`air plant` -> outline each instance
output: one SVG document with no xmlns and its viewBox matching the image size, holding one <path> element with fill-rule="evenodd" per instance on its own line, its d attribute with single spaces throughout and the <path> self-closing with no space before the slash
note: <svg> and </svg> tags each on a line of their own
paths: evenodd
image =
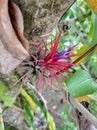
<svg viewBox="0 0 97 130">
<path fill-rule="evenodd" d="M 66 50 L 59 52 L 58 51 L 58 44 L 59 44 L 62 33 L 61 31 L 60 34 L 59 33 L 58 37 L 54 43 L 51 40 L 51 46 L 50 51 L 47 55 L 47 44 L 44 43 L 44 47 L 43 47 L 39 45 L 34 44 L 32 45 L 36 47 L 40 50 L 42 54 L 42 58 L 39 59 L 32 54 L 30 54 L 31 57 L 30 61 L 25 61 L 23 62 L 24 64 L 33 68 L 33 67 L 35 68 L 34 71 L 38 72 L 39 79 L 38 80 L 38 85 L 37 89 L 38 88 L 42 87 L 44 83 L 45 77 L 48 77 L 50 80 L 50 84 L 52 87 L 52 81 L 55 79 L 59 84 L 60 82 L 59 74 L 60 76 L 61 74 L 62 78 L 66 79 L 63 73 L 63 72 L 67 72 L 68 74 L 69 70 L 67 70 L 76 64 L 73 64 L 70 59 L 72 57 L 76 55 L 71 53 L 71 52 L 74 48 L 75 46 L 72 47 Z"/>
</svg>

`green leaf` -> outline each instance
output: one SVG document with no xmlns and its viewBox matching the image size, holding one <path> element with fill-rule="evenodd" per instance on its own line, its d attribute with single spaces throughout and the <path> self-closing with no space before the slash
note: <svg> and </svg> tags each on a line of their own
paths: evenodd
<svg viewBox="0 0 97 130">
<path fill-rule="evenodd" d="M 93 31 L 92 40 L 90 42 L 90 46 L 92 46 L 97 43 L 97 14 L 93 13 L 93 19 L 92 17 L 93 21 Z"/>
<path fill-rule="evenodd" d="M 49 112 L 47 112 L 47 121 L 49 125 L 49 130 L 56 130 L 55 123 L 52 116 L 51 116 Z"/>
<path fill-rule="evenodd" d="M 33 124 L 33 113 L 29 106 L 29 104 L 25 99 L 25 106 L 24 104 L 25 112 L 24 113 L 26 121 L 27 121 L 28 125 L 30 125 L 33 129 L 34 130 L 35 130 L 35 128 Z"/>
<path fill-rule="evenodd" d="M 81 55 L 85 53 L 89 48 L 89 46 L 86 45 L 82 46 L 78 51 L 77 49 L 77 54 Z M 89 59 L 89 55 L 87 56 L 77 63 L 85 63 L 87 60 L 88 57 Z M 79 57 L 79 56 L 78 55 L 78 57 Z M 76 58 L 77 58 L 77 57 L 76 56 Z"/>
<path fill-rule="evenodd" d="M 0 99 L 4 94 L 5 96 L 5 94 L 7 91 L 8 90 L 4 83 L 3 84 L 0 80 Z"/>
<path fill-rule="evenodd" d="M 97 62 L 94 62 L 92 67 L 92 71 L 93 71 L 96 77 L 97 77 Z"/>
<path fill-rule="evenodd" d="M 68 90 L 73 97 L 77 97 L 87 95 L 92 93 L 96 91 L 97 89 L 97 85 L 93 80 L 88 72 L 83 70 L 80 70 L 78 71 L 72 75 L 73 76 L 69 78 L 66 82 L 66 84 L 68 88 Z"/>
<path fill-rule="evenodd" d="M 41 104 L 39 100 L 34 96 L 36 95 L 30 94 L 31 98 L 33 99 L 36 104 L 41 110 L 44 114 L 46 118 L 49 125 L 49 130 L 56 130 L 55 125 L 53 118 L 50 114 L 44 107 L 45 106 Z"/>
<path fill-rule="evenodd" d="M 14 99 L 10 96 L 2 96 L 1 100 L 4 101 L 4 105 L 10 107 L 13 105 L 14 101 Z"/>
<path fill-rule="evenodd" d="M 88 40 L 91 41 L 93 36 L 94 26 L 93 21 L 91 21 L 91 25 L 90 30 L 88 34 Z"/>
<path fill-rule="evenodd" d="M 37 99 L 35 95 L 31 93 L 32 94 L 29 93 L 30 96 L 38 107 L 39 107 L 44 114 L 46 118 L 46 112 L 47 114 L 46 108 L 45 110 L 44 105 L 42 105 L 40 101 Z"/>
</svg>

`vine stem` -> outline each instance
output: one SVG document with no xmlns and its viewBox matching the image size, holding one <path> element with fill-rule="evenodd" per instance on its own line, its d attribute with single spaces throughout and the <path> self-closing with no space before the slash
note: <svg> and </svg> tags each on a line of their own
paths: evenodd
<svg viewBox="0 0 97 130">
<path fill-rule="evenodd" d="M 96 44 L 83 54 L 74 61 L 73 60 L 73 64 L 75 64 L 79 62 L 80 61 L 89 54 L 94 50 L 95 50 L 96 46 L 97 48 L 97 42 Z"/>
</svg>

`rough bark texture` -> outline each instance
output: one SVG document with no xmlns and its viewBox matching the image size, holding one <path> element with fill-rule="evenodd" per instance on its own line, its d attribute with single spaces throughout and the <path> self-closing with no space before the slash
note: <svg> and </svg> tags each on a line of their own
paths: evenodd
<svg viewBox="0 0 97 130">
<path fill-rule="evenodd" d="M 59 21 L 62 16 L 74 2 L 76 0 L 15 0 L 15 1 L 19 6 L 21 9 L 23 13 L 24 18 L 25 32 L 26 35 L 28 39 L 32 39 L 34 41 L 40 41 L 39 36 L 44 35 L 52 31 L 52 29 L 54 29 L 57 25 Z"/>
<path fill-rule="evenodd" d="M 24 120 L 24 117 L 22 112 L 17 110 L 18 109 L 13 108 L 9 108 L 4 114 L 3 118 L 5 119 L 3 120 L 7 122 L 5 123 L 11 124 L 9 125 L 13 126 L 19 130 L 30 130 L 30 129 L 26 124 Z M 10 116 L 9 117 L 9 115 L 10 115 Z"/>
</svg>

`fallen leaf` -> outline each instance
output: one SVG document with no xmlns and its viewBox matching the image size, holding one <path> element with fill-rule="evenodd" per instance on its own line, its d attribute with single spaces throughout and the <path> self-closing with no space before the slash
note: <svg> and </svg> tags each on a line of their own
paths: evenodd
<svg viewBox="0 0 97 130">
<path fill-rule="evenodd" d="M 13 29 L 13 27 L 12 20 L 11 22 L 11 17 L 9 17 L 8 1 L 9 3 L 12 1 L 8 0 L 10 1 L 6 0 L 0 0 L 0 39 L 2 42 L 2 43 L 9 52 L 15 57 L 19 59 L 24 59 L 28 56 L 29 56 L 28 52 L 26 50 L 23 46 L 21 42 L 22 40 L 20 41 L 19 39 L 21 38 L 22 39 L 20 35 L 20 34 L 24 35 L 21 33 L 22 31 L 23 33 L 23 29 L 21 26 L 21 31 L 20 30 L 20 25 L 24 26 L 23 25 L 23 22 L 20 17 L 21 17 L 20 11 L 17 6 L 14 5 L 16 4 L 11 4 L 15 6 L 15 8 L 14 8 L 9 12 L 18 12 L 14 14 L 18 14 L 18 17 L 16 17 L 17 20 L 15 21 L 19 21 L 20 19 L 20 24 L 19 22 L 15 22 L 19 25 L 17 25 L 15 29 L 15 25 Z M 16 31 L 17 33 L 18 31 L 18 37 L 17 35 Z M 18 26 L 19 26 L 18 28 L 17 27 Z M 19 28 L 19 30 L 17 29 Z M 15 18 L 15 15 L 14 17 Z M 28 42 L 27 43 L 28 45 Z"/>
<path fill-rule="evenodd" d="M 24 34 L 24 26 L 23 17 L 21 11 L 17 5 L 12 1 L 14 0 L 10 0 L 9 3 L 9 13 L 12 24 L 16 34 L 21 43 L 26 50 L 29 50 L 29 44 L 27 39 L 25 38 L 23 32 Z"/>
<path fill-rule="evenodd" d="M 29 55 L 28 51 L 29 49 L 29 45 L 28 41 L 24 36 L 23 34 L 24 30 L 23 17 L 21 12 L 17 5 L 11 0 L 0 0 L 0 68 L 1 66 L 0 71 L 1 72 L 5 74 L 8 74 L 18 66 L 22 61 L 22 60 L 26 59 Z"/>
<path fill-rule="evenodd" d="M 0 40 L 0 72 L 4 74 L 8 74 L 12 72 L 10 71 L 12 71 L 23 61 L 21 60 L 20 60 L 16 58 L 13 57 L 9 52 L 9 50 L 8 52 Z"/>
</svg>

